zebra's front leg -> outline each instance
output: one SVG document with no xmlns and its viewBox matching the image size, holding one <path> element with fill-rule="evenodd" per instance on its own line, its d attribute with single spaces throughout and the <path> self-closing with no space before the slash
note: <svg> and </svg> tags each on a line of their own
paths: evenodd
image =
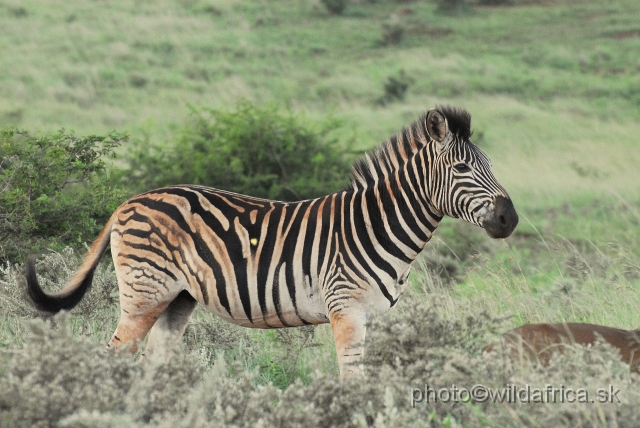
<svg viewBox="0 0 640 428">
<path fill-rule="evenodd" d="M 343 379 L 363 374 L 364 370 L 362 363 L 364 355 L 364 351 L 366 328 L 366 317 L 364 313 L 360 311 L 355 311 L 345 312 L 341 311 L 330 314 L 330 320 L 335 342 L 340 373 L 340 378 Z"/>
</svg>

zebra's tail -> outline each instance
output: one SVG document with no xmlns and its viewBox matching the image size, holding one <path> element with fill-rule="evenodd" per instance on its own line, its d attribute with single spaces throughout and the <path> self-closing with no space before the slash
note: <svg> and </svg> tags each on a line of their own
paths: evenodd
<svg viewBox="0 0 640 428">
<path fill-rule="evenodd" d="M 109 243 L 110 234 L 113 223 L 115 221 L 116 213 L 114 213 L 109 220 L 98 237 L 93 243 L 85 257 L 81 266 L 63 289 L 53 294 L 49 294 L 43 291 L 38 281 L 36 273 L 35 259 L 31 256 L 27 259 L 26 268 L 27 293 L 37 309 L 48 312 L 55 313 L 61 310 L 67 310 L 71 309 L 77 305 L 91 285 L 94 272 Z"/>
</svg>

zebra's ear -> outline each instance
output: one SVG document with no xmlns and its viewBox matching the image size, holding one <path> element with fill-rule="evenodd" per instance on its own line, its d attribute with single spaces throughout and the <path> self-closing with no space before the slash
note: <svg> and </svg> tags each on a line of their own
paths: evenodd
<svg viewBox="0 0 640 428">
<path fill-rule="evenodd" d="M 427 132 L 432 139 L 440 143 L 444 141 L 448 131 L 448 124 L 446 119 L 442 113 L 435 109 L 430 109 L 427 113 L 425 121 L 425 125 Z"/>
</svg>

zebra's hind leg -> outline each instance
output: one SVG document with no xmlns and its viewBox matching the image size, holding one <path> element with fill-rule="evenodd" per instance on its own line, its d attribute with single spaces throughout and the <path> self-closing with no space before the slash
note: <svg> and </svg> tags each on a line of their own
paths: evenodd
<svg viewBox="0 0 640 428">
<path fill-rule="evenodd" d="M 144 340 L 148 332 L 176 298 L 180 290 L 176 286 L 174 291 L 164 284 L 158 285 L 146 279 L 129 282 L 127 278 L 123 278 L 117 272 L 119 288 L 121 310 L 118 325 L 108 345 L 116 349 L 124 347 L 133 354 L 137 353 L 140 342 Z"/>
<path fill-rule="evenodd" d="M 142 357 L 148 359 L 151 355 L 170 350 L 173 344 L 181 339 L 191 315 L 197 304 L 196 300 L 184 289 L 169 305 L 152 327 L 146 347 Z"/>
<path fill-rule="evenodd" d="M 366 319 L 365 314 L 359 311 L 347 312 L 341 312 L 330 313 L 330 321 L 334 337 L 336 347 L 341 379 L 363 374 L 364 370 L 361 362 L 364 356 L 364 349 L 366 329 L 365 323 Z"/>
<path fill-rule="evenodd" d="M 170 302 L 159 304 L 150 305 L 140 304 L 141 305 L 125 304 L 121 301 L 121 311 L 118 325 L 107 346 L 117 349 L 124 347 L 130 352 L 135 355 L 138 349 L 140 342 L 144 339 L 151 328 L 168 306 Z"/>
</svg>

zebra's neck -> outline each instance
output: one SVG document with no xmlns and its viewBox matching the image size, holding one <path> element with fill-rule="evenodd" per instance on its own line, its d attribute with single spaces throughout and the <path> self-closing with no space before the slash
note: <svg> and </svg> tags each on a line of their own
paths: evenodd
<svg viewBox="0 0 640 428">
<path fill-rule="evenodd" d="M 388 175 L 401 168 L 418 152 L 428 145 L 430 140 L 422 124 L 424 123 L 424 116 L 410 126 L 405 128 L 399 133 L 393 136 L 376 148 L 366 154 L 354 164 L 350 180 L 350 188 L 355 188 L 373 185 L 384 175 Z"/>
<path fill-rule="evenodd" d="M 390 171 L 379 170 L 380 175 L 376 181 L 361 188 L 350 189 L 353 195 L 350 199 L 353 209 L 349 210 L 356 216 L 361 216 L 363 223 L 367 225 L 367 232 L 369 240 L 376 253 L 382 254 L 384 259 L 393 267 L 393 272 L 389 271 L 390 266 L 385 269 L 393 278 L 398 279 L 424 248 L 442 219 L 442 214 L 432 206 L 430 193 L 426 187 L 429 171 L 427 159 L 427 147 L 422 148 L 398 168 Z"/>
</svg>

